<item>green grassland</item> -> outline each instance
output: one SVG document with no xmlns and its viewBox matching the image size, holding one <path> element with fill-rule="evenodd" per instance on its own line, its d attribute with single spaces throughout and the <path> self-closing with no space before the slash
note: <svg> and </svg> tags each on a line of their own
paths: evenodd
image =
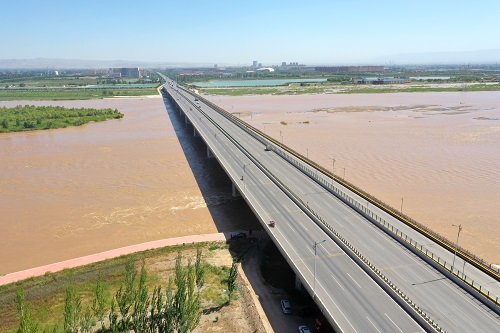
<svg viewBox="0 0 500 333">
<path fill-rule="evenodd" d="M 23 106 L 19 105 L 12 108 L 0 107 L 0 133 L 5 132 L 17 132 L 22 131 L 50 129 L 73 126 L 79 126 L 89 122 L 98 121 L 102 121 L 110 119 L 120 119 L 124 115 L 115 109 L 72 108 L 68 108 L 57 106 L 33 106 L 27 105 Z"/>
<path fill-rule="evenodd" d="M 169 278 L 173 278 L 175 273 L 175 262 L 179 253 L 182 257 L 182 263 L 185 267 L 190 261 L 192 266 L 199 247 L 201 251 L 202 264 L 204 268 L 204 284 L 200 291 L 201 305 L 203 309 L 219 307 L 225 305 L 228 300 L 225 290 L 230 269 L 226 266 L 220 266 L 208 263 L 215 257 L 229 256 L 228 247 L 225 243 L 217 242 L 189 244 L 183 246 L 174 246 L 144 251 L 79 267 L 64 270 L 54 273 L 49 272 L 42 276 L 31 278 L 7 285 L 0 286 L 0 331 L 14 333 L 20 325 L 16 307 L 16 289 L 23 288 L 26 300 L 26 305 L 30 307 L 32 320 L 38 324 L 38 331 L 62 331 L 64 319 L 66 288 L 71 286 L 81 300 L 81 310 L 92 306 L 97 282 L 100 276 L 104 284 L 104 293 L 107 312 L 110 308 L 112 301 L 120 287 L 125 285 L 127 273 L 125 267 L 132 260 L 135 264 L 135 269 L 138 274 L 143 262 L 147 273 L 146 286 L 150 293 L 158 286 L 162 287 L 164 292 L 169 282 Z M 139 277 L 137 273 L 136 284 Z"/>
<path fill-rule="evenodd" d="M 96 99 L 119 96 L 128 97 L 132 97 L 158 94 L 156 88 L 126 88 L 118 87 L 114 89 L 76 88 L 52 88 L 32 90 L 8 89 L 0 90 L 0 101 L 29 100 L 81 100 Z"/>
<path fill-rule="evenodd" d="M 290 95 L 313 94 L 353 94 L 376 93 L 418 92 L 449 92 L 472 91 L 500 91 L 500 84 L 486 84 L 482 83 L 464 84 L 456 84 L 452 86 L 444 84 L 439 85 L 425 84 L 370 85 L 362 85 L 351 83 L 307 83 L 297 84 L 293 83 L 285 86 L 273 87 L 242 87 L 220 88 L 196 88 L 200 93 L 210 95 L 242 96 L 245 95 Z"/>
</svg>

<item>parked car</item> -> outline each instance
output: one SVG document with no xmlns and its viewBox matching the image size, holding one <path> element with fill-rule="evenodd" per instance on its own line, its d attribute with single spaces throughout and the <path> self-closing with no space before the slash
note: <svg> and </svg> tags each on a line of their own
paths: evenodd
<svg viewBox="0 0 500 333">
<path fill-rule="evenodd" d="M 246 238 L 247 236 L 245 232 L 239 232 L 235 234 L 231 234 L 231 239 L 236 238 L 234 239 L 239 238 Z"/>
<path fill-rule="evenodd" d="M 298 332 L 301 333 L 311 333 L 310 329 L 306 326 L 303 325 L 298 327 Z"/>
<path fill-rule="evenodd" d="M 281 305 L 283 313 L 286 314 L 290 314 L 292 313 L 292 309 L 289 301 L 285 299 L 282 299 L 281 301 Z"/>
</svg>

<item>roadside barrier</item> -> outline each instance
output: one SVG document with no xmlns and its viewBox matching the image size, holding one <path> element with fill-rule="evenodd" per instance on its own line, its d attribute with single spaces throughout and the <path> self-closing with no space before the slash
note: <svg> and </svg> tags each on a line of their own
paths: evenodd
<svg viewBox="0 0 500 333">
<path fill-rule="evenodd" d="M 345 180 L 337 176 L 298 153 L 216 105 L 202 97 L 184 88 L 179 88 L 204 102 L 251 135 L 266 146 L 271 145 L 272 150 L 293 164 L 330 191 L 347 203 L 379 223 L 392 228 L 393 233 L 394 227 L 353 198 L 334 185 L 335 183 L 344 187 L 360 197 L 368 203 L 373 205 L 420 233 L 444 248 L 451 252 L 455 252 L 455 244 L 449 240 L 385 203 Z M 431 251 L 424 248 L 401 231 L 396 229 L 395 235 L 433 260 L 454 275 L 469 285 L 499 307 L 499 297 L 494 295 L 459 271 L 448 265 Z M 457 247 L 456 255 L 500 282 L 500 269 L 474 255 L 461 247 Z M 329 181 L 322 178 L 327 177 Z"/>
<path fill-rule="evenodd" d="M 445 332 L 432 319 L 411 300 L 373 265 L 356 249 L 349 243 L 316 212 L 309 207 L 308 203 L 304 203 L 300 198 L 277 177 L 263 165 L 244 147 L 214 120 L 200 108 L 190 102 L 195 106 L 197 111 L 203 114 L 206 118 L 209 121 L 234 144 L 257 166 L 274 182 L 297 204 L 311 217 L 315 220 L 318 225 L 322 225 L 327 228 L 337 241 L 335 242 L 348 254 L 353 258 L 358 258 L 354 261 L 362 268 L 373 273 L 380 279 L 378 283 L 382 282 L 398 295 L 399 298 L 404 301 L 406 305 L 410 306 L 414 313 L 412 317 L 424 327 L 428 325 L 436 332 Z M 229 115 L 228 119 L 232 120 L 239 119 L 233 116 L 226 111 L 219 108 L 201 97 L 183 89 L 185 91 L 203 101 L 226 116 Z M 363 264 L 358 263 L 359 259 Z"/>
</svg>

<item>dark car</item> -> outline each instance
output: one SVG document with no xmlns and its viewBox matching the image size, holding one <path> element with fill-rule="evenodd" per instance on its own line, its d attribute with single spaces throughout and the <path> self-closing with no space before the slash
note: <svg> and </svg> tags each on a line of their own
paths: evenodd
<svg viewBox="0 0 500 333">
<path fill-rule="evenodd" d="M 286 314 L 290 314 L 292 313 L 292 309 L 289 301 L 285 299 L 282 299 L 281 301 L 281 305 L 283 313 Z"/>
<path fill-rule="evenodd" d="M 245 232 L 238 232 L 240 233 L 232 234 L 231 235 L 231 239 L 244 238 L 248 237 L 247 236 Z"/>
</svg>

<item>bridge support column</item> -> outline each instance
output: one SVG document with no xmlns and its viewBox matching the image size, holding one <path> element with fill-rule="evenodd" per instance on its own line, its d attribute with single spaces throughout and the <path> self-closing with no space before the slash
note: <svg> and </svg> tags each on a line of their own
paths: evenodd
<svg viewBox="0 0 500 333">
<path fill-rule="evenodd" d="M 213 153 L 207 145 L 207 158 L 212 158 L 214 157 Z"/>
<path fill-rule="evenodd" d="M 196 129 L 193 127 L 193 133 L 194 137 L 199 137 L 200 136 Z"/>
<path fill-rule="evenodd" d="M 299 291 L 302 291 L 302 283 L 300 279 L 296 273 L 295 276 L 295 289 Z"/>
<path fill-rule="evenodd" d="M 232 185 L 232 196 L 235 197 L 240 197 L 241 195 L 238 191 L 235 185 L 234 184 L 233 182 Z"/>
<path fill-rule="evenodd" d="M 185 116 L 185 124 L 190 124 L 190 122 L 187 116 Z"/>
</svg>

